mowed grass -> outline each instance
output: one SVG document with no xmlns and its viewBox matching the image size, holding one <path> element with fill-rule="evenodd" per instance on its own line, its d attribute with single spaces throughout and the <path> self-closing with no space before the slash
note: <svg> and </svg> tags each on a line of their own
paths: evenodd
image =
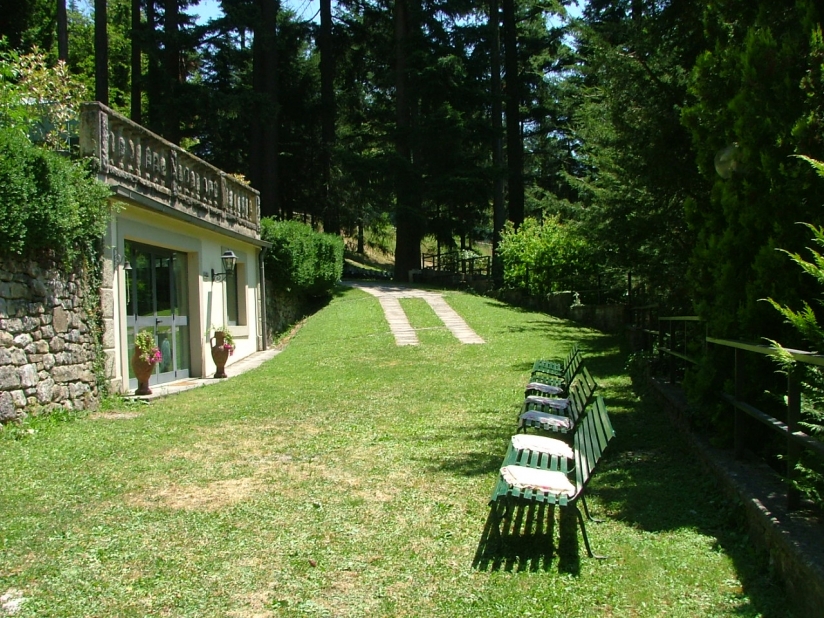
<svg viewBox="0 0 824 618">
<path fill-rule="evenodd" d="M 662 411 L 638 401 L 630 389 L 619 339 L 541 314 L 514 309 L 486 298 L 449 291 L 445 297 L 487 343 L 462 346 L 443 326 L 426 303 L 416 298 L 401 301 L 422 345 L 397 347 L 375 297 L 346 288 L 325 308 L 307 320 L 282 353 L 258 369 L 232 379 L 144 405 L 123 405 L 70 422 L 37 421 L 21 439 L 0 440 L 0 594 L 18 601 L 16 616 L 221 616 L 244 617 L 293 616 L 507 616 L 789 616 L 785 600 L 734 525 L 737 511 L 726 504 L 680 443 Z M 520 531 L 495 544 L 485 538 L 489 497 L 515 421 L 532 362 L 539 357 L 562 357 L 574 341 L 582 346 L 588 367 L 601 385 L 617 434 L 590 488 L 589 507 L 605 522 L 588 524 L 591 542 L 608 560 L 590 560 L 572 526 L 550 525 L 551 535 Z"/>
</svg>

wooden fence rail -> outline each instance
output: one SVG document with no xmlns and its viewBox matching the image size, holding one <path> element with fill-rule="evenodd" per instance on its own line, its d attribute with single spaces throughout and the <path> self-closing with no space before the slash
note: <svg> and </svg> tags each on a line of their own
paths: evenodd
<svg viewBox="0 0 824 618">
<path fill-rule="evenodd" d="M 643 349 L 657 353 L 671 383 L 675 383 L 686 365 L 697 365 L 701 354 L 706 353 L 708 345 L 719 346 L 733 350 L 734 360 L 733 373 L 734 393 L 719 392 L 720 398 L 732 406 L 734 413 L 734 446 L 736 458 L 742 457 L 747 446 L 746 418 L 753 418 L 781 435 L 786 445 L 787 504 L 789 509 L 797 509 L 800 505 L 800 495 L 794 484 L 798 474 L 796 467 L 803 450 L 807 450 L 824 461 L 824 443 L 801 430 L 801 382 L 798 369 L 787 372 L 786 411 L 786 422 L 742 400 L 748 381 L 752 379 L 744 370 L 744 354 L 778 356 L 780 352 L 772 346 L 711 337 L 706 332 L 706 325 L 696 316 L 674 316 L 660 317 L 654 316 L 655 306 L 634 307 L 632 328 L 642 336 L 638 339 Z M 786 350 L 796 362 L 824 367 L 824 356 L 801 350 Z M 652 325 L 657 322 L 657 329 Z"/>
</svg>

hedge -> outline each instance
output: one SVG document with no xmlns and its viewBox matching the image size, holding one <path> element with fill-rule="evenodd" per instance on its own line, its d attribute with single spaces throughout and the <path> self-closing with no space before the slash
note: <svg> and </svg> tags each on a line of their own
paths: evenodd
<svg viewBox="0 0 824 618">
<path fill-rule="evenodd" d="M 265 217 L 261 222 L 263 240 L 271 242 L 272 246 L 266 254 L 265 265 L 270 285 L 277 289 L 290 292 L 301 293 L 311 296 L 321 296 L 329 294 L 341 277 L 343 269 L 344 244 L 341 238 L 333 235 L 316 232 L 308 225 L 294 221 L 278 221 Z"/>
</svg>

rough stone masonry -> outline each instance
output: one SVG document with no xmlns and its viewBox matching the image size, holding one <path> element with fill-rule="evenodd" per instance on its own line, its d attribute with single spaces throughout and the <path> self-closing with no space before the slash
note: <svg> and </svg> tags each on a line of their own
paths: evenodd
<svg viewBox="0 0 824 618">
<path fill-rule="evenodd" d="M 83 296 L 86 292 L 83 274 L 62 272 L 53 264 L 41 264 L 31 260 L 1 259 L 0 264 L 0 423 L 17 419 L 36 409 L 51 410 L 57 408 L 81 410 L 96 406 L 98 395 L 93 367 L 95 348 L 83 306 Z"/>
</svg>

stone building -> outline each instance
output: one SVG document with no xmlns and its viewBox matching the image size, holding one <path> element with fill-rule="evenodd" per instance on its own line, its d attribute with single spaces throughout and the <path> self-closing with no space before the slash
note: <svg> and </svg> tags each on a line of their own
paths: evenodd
<svg viewBox="0 0 824 618">
<path fill-rule="evenodd" d="M 265 347 L 264 281 L 262 254 L 269 244 L 260 239 L 259 193 L 250 186 L 212 166 L 99 103 L 84 103 L 81 109 L 80 134 L 81 155 L 94 157 L 99 163 L 98 178 L 112 187 L 115 210 L 105 242 L 101 298 L 104 322 L 103 342 L 106 358 L 105 371 L 114 392 L 128 392 L 137 386 L 130 364 L 135 333 L 146 328 L 153 332 L 164 359 L 156 367 L 149 386 L 194 377 L 207 377 L 216 371 L 210 352 L 211 327 L 227 325 L 237 346 L 229 364 Z M 224 268 L 224 256 L 234 256 L 234 269 Z"/>
</svg>

